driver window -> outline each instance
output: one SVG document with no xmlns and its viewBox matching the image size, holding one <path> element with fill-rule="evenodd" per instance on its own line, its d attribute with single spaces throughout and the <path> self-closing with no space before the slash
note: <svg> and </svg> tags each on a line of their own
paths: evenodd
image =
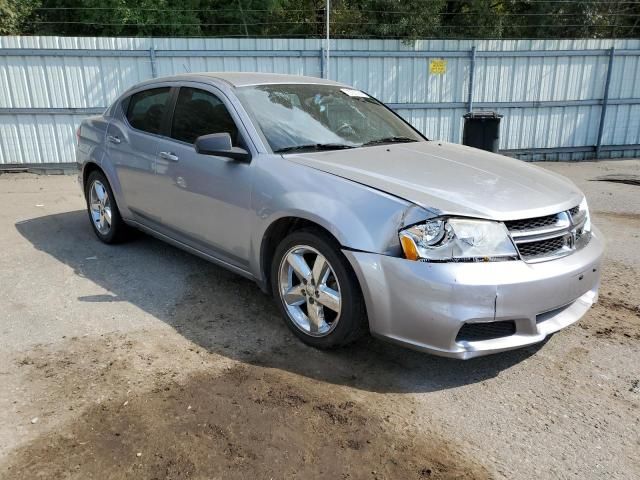
<svg viewBox="0 0 640 480">
<path fill-rule="evenodd" d="M 185 87 L 181 86 L 174 112 L 171 129 L 171 137 L 178 140 L 189 143 L 194 143 L 195 139 L 202 135 L 217 133 L 229 133 L 231 137 L 233 146 L 238 146 L 239 140 L 238 130 L 232 118 L 224 104 L 218 97 L 211 93 L 203 90 Z"/>
</svg>

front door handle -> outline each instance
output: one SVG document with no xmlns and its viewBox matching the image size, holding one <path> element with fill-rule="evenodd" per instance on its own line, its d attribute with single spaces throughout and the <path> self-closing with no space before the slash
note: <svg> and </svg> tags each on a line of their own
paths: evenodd
<svg viewBox="0 0 640 480">
<path fill-rule="evenodd" d="M 159 157 L 167 160 L 174 161 L 174 162 L 179 160 L 179 157 L 173 153 L 171 152 L 160 152 L 159 155 Z"/>
<path fill-rule="evenodd" d="M 110 142 L 115 144 L 119 144 L 121 143 L 121 139 L 118 136 L 108 135 L 107 138 Z"/>
</svg>

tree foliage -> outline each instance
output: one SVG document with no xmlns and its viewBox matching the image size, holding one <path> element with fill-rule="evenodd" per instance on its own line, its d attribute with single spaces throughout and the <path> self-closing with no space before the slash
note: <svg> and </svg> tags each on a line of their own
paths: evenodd
<svg viewBox="0 0 640 480">
<path fill-rule="evenodd" d="M 325 0 L 0 0 L 0 34 L 77 35 L 100 36 L 174 36 L 319 37 L 325 34 Z M 531 0 L 331 0 L 331 37 L 360 37 L 413 39 L 420 38 L 578 38 L 637 37 L 640 32 L 640 3 L 627 0 L 571 0 L 553 1 Z"/>
<path fill-rule="evenodd" d="M 28 23 L 34 15 L 34 11 L 40 4 L 40 0 L 0 0 L 0 35 L 18 35 L 29 31 Z"/>
</svg>

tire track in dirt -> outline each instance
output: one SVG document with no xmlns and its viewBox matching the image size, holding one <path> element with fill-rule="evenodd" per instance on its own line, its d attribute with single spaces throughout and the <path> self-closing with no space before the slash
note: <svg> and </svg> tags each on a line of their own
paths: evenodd
<svg viewBox="0 0 640 480">
<path fill-rule="evenodd" d="M 225 360 L 231 364 L 220 372 L 219 356 L 196 351 L 180 356 L 180 350 L 144 342 L 145 334 L 138 337 L 119 335 L 97 341 L 88 338 L 76 339 L 54 350 L 42 347 L 17 362 L 40 391 L 54 394 L 40 399 L 42 409 L 53 411 L 74 407 L 73 415 L 51 434 L 44 433 L 11 453 L 0 469 L 0 476 L 15 479 L 49 478 L 108 479 L 135 478 L 166 479 L 211 478 L 390 478 L 489 478 L 486 468 L 465 457 L 462 448 L 436 434 L 418 435 L 412 428 L 402 431 L 360 402 L 335 389 L 327 389 L 323 383 L 277 370 Z M 169 364 L 192 373 L 175 376 L 166 368 Z M 121 392 L 131 388 L 129 395 L 113 396 L 113 390 Z M 111 348 L 100 348 L 106 341 Z M 98 397 L 107 401 L 90 402 Z"/>
</svg>

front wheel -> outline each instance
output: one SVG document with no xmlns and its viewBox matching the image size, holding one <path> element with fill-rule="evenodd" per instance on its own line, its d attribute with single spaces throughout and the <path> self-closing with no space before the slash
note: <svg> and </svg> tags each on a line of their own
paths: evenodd
<svg viewBox="0 0 640 480">
<path fill-rule="evenodd" d="M 347 260 L 340 251 L 338 244 L 320 230 L 301 230 L 293 233 L 286 237 L 276 249 L 271 268 L 273 293 L 288 326 L 302 341 L 317 348 L 332 348 L 348 344 L 360 338 L 367 330 L 366 316 L 363 298 L 357 279 Z"/>
</svg>

